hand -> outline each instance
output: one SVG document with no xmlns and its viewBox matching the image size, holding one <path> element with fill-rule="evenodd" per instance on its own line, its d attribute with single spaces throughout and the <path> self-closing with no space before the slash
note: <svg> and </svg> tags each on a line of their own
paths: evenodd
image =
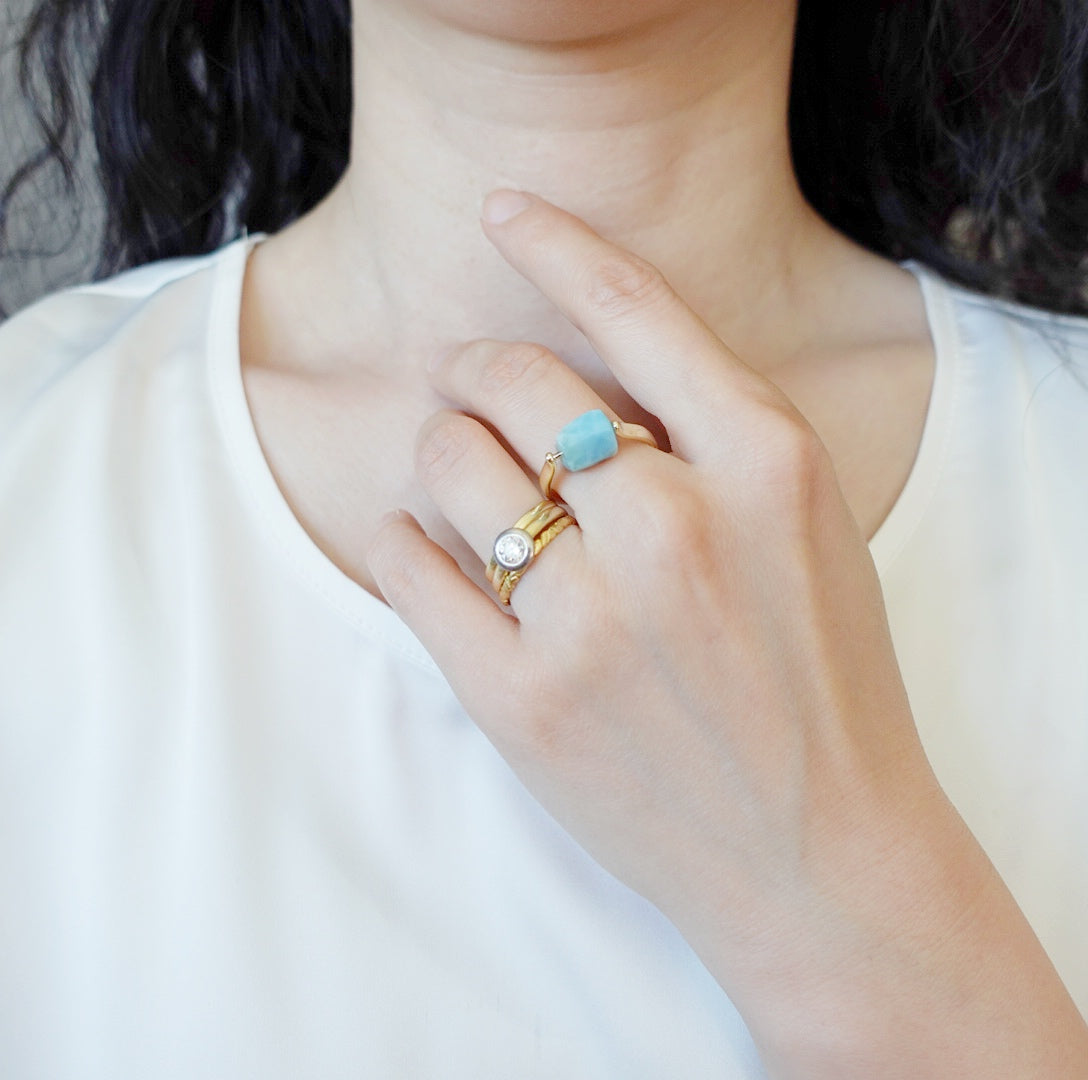
<svg viewBox="0 0 1088 1080">
<path fill-rule="evenodd" d="M 579 327 L 630 394 L 666 425 L 672 454 L 625 442 L 614 459 L 581 473 L 560 472 L 558 486 L 581 526 L 558 537 L 525 573 L 513 596 L 514 623 L 408 521 L 393 522 L 378 543 L 374 566 L 382 591 L 430 650 L 468 711 L 546 804 L 601 862 L 670 910 L 690 895 L 736 894 L 743 879 L 757 908 L 792 874 L 799 847 L 842 801 L 883 780 L 916 741 L 885 622 L 879 584 L 863 539 L 841 495 L 828 457 L 813 430 L 780 391 L 734 357 L 647 264 L 605 242 L 571 217 L 538 200 L 524 214 L 488 231 L 505 256 Z M 604 403 L 556 357 L 538 345 L 481 341 L 453 351 L 432 372 L 435 388 L 499 430 L 521 460 L 513 459 L 480 422 L 455 412 L 439 414 L 419 436 L 419 477 L 436 504 L 486 563 L 495 535 L 541 498 L 522 468 L 537 472 L 563 423 Z M 735 915 L 740 895 L 725 905 Z"/>
<path fill-rule="evenodd" d="M 501 253 L 581 330 L 628 393 L 666 428 L 672 453 L 624 441 L 617 456 L 584 472 L 560 472 L 556 486 L 578 520 L 541 552 L 512 593 L 513 619 L 405 514 L 386 522 L 371 551 L 371 569 L 384 595 L 427 647 L 468 712 L 545 806 L 602 864 L 658 905 L 679 926 L 736 1001 L 769 1051 L 792 1037 L 782 1026 L 834 1023 L 843 1001 L 829 991 L 833 978 L 857 991 L 883 993 L 886 971 L 873 973 L 874 955 L 893 957 L 949 939 L 968 905 L 993 886 L 992 870 L 939 790 L 920 747 L 891 643 L 878 578 L 823 444 L 782 392 L 734 356 L 647 263 L 598 237 L 582 222 L 534 197 L 521 214 L 484 228 Z M 559 359 L 540 345 L 478 341 L 450 351 L 432 371 L 435 388 L 467 411 L 438 413 L 419 434 L 418 476 L 439 508 L 485 563 L 495 536 L 541 498 L 533 480 L 564 423 L 605 403 Z M 476 416 L 502 434 L 514 457 Z"/>
</svg>

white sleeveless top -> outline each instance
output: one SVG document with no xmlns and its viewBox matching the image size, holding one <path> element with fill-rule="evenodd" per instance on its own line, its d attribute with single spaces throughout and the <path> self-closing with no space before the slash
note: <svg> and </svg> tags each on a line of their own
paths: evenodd
<svg viewBox="0 0 1088 1080">
<path fill-rule="evenodd" d="M 334 568 L 292 516 L 263 458 L 246 405 L 237 352 L 239 301 L 248 240 L 204 258 L 164 262 L 45 299 L 0 328 L 0 1075 L 26 1080 L 437 1078 L 547 1080 L 749 1080 L 764 1075 L 741 1019 L 676 931 L 647 903 L 599 869 L 538 806 L 458 706 L 433 662 L 393 613 Z M 982 299 L 918 269 L 937 352 L 936 379 L 920 453 L 904 492 L 872 544 L 915 717 L 939 778 L 1007 881 L 1083 1009 L 1088 1003 L 1088 323 Z"/>
</svg>

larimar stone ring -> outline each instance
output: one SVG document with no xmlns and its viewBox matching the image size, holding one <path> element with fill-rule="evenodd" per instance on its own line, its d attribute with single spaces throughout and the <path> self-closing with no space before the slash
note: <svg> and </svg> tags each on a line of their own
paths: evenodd
<svg viewBox="0 0 1088 1080">
<path fill-rule="evenodd" d="M 519 518 L 515 525 L 499 534 L 494 543 L 486 575 L 504 605 L 509 605 L 512 592 L 525 570 L 545 546 L 565 529 L 576 522 L 566 509 L 547 497 Z"/>
<path fill-rule="evenodd" d="M 556 437 L 556 450 L 547 454 L 539 478 L 539 486 L 546 499 L 556 499 L 557 495 L 553 488 L 557 467 L 560 463 L 569 471 L 578 471 L 589 468 L 616 455 L 619 448 L 618 439 L 625 439 L 640 442 L 657 449 L 658 445 L 652 433 L 645 427 L 612 420 L 599 408 L 583 414 L 563 427 Z"/>
</svg>

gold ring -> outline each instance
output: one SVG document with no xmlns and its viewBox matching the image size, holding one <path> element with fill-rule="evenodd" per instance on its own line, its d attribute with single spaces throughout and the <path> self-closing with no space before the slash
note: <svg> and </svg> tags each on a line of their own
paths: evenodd
<svg viewBox="0 0 1088 1080">
<path fill-rule="evenodd" d="M 545 499 L 519 518 L 515 525 L 499 534 L 493 544 L 492 555 L 485 574 L 504 605 L 509 605 L 511 593 L 527 567 L 551 540 L 575 521 L 565 509 L 550 499 Z"/>
<path fill-rule="evenodd" d="M 565 514 L 549 526 L 535 539 L 533 556 L 534 560 L 543 548 L 568 527 L 577 524 L 574 518 L 569 514 Z M 497 588 L 499 599 L 505 605 L 509 605 L 512 592 L 520 580 L 524 572 L 524 568 L 520 570 L 505 573 Z"/>
<path fill-rule="evenodd" d="M 548 453 L 539 476 L 539 486 L 546 500 L 559 498 L 553 487 L 558 464 L 562 463 L 568 471 L 582 471 L 618 454 L 618 440 L 622 439 L 639 442 L 658 450 L 658 445 L 654 435 L 647 428 L 610 419 L 602 410 L 596 409 L 583 414 L 562 428 L 556 439 L 556 450 Z"/>
</svg>

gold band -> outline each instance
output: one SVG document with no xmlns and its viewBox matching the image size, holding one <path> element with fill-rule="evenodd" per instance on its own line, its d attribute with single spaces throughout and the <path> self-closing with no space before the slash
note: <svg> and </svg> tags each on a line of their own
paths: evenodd
<svg viewBox="0 0 1088 1080">
<path fill-rule="evenodd" d="M 577 523 L 570 514 L 565 514 L 550 524 L 536 539 L 534 543 L 533 559 L 537 556 L 543 548 L 568 527 Z M 494 583 L 500 600 L 505 605 L 509 605 L 511 594 L 523 575 L 525 569 L 506 572 L 498 583 Z"/>
<path fill-rule="evenodd" d="M 614 420 L 613 426 L 618 438 L 640 442 L 650 446 L 655 449 L 659 449 L 656 438 L 650 430 L 640 425 L 632 424 Z"/>
</svg>

